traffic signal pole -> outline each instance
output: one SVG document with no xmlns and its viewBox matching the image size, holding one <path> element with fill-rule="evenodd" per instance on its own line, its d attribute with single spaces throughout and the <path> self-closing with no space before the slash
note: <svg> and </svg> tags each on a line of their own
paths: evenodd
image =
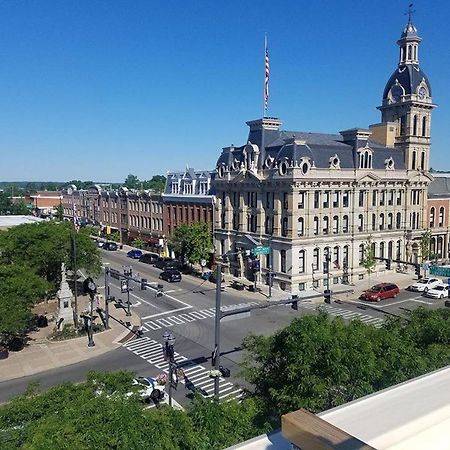
<svg viewBox="0 0 450 450">
<path fill-rule="evenodd" d="M 215 342 L 213 354 L 213 365 L 215 370 L 218 371 L 220 366 L 220 331 L 221 309 L 221 293 L 222 271 L 222 267 L 219 262 L 217 265 L 216 292 L 216 297 L 215 320 Z M 219 376 L 214 376 L 214 396 L 217 401 L 219 398 Z"/>
</svg>

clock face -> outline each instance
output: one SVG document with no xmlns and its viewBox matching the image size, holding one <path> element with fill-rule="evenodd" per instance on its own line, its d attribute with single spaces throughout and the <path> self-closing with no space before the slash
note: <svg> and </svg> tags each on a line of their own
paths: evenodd
<svg viewBox="0 0 450 450">
<path fill-rule="evenodd" d="M 422 86 L 419 88 L 418 95 L 420 99 L 424 99 L 426 96 L 427 92 L 425 87 L 423 86 Z"/>
<path fill-rule="evenodd" d="M 391 92 L 392 100 L 396 102 L 399 102 L 403 93 L 403 92 L 402 88 L 398 85 L 394 85 L 391 89 Z"/>
</svg>

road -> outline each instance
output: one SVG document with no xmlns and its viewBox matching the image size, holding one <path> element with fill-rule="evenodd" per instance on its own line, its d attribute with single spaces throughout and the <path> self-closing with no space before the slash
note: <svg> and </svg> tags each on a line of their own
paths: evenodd
<svg viewBox="0 0 450 450">
<path fill-rule="evenodd" d="M 183 368 L 187 376 L 187 383 L 180 383 L 174 397 L 181 405 L 186 405 L 195 390 L 206 396 L 213 393 L 213 381 L 207 373 L 211 366 L 211 355 L 214 343 L 215 284 L 185 275 L 181 282 L 172 284 L 158 280 L 161 271 L 147 264 L 127 258 L 124 252 L 102 251 L 104 265 L 122 271 L 125 265 L 133 267 L 133 274 L 164 286 L 164 295 L 156 298 L 155 289 L 140 290 L 140 285 L 136 282 L 130 295 L 131 311 L 141 316 L 143 337 L 135 339 L 116 350 L 95 359 L 28 377 L 0 383 L 0 402 L 24 390 L 30 382 L 40 380 L 43 388 L 65 381 L 81 381 L 90 369 L 107 370 L 125 369 L 135 371 L 141 375 L 154 376 L 169 368 L 162 354 L 162 335 L 168 328 L 176 336 L 175 358 L 179 366 Z M 292 319 L 300 315 L 315 313 L 318 307 L 323 307 L 331 316 L 339 316 L 346 320 L 358 319 L 365 323 L 380 327 L 387 316 L 404 315 L 406 311 L 422 306 L 433 308 L 442 307 L 444 300 L 432 300 L 424 298 L 419 294 L 403 290 L 396 299 L 385 300 L 379 303 L 372 304 L 354 299 L 342 300 L 336 299 L 330 304 L 299 301 L 297 312 L 288 305 L 253 311 L 249 317 L 221 322 L 221 364 L 231 370 L 231 378 L 220 378 L 219 390 L 221 399 L 239 398 L 242 394 L 241 386 L 246 386 L 239 374 L 243 353 L 241 346 L 243 339 L 250 333 L 268 335 L 289 324 Z M 222 307 L 235 307 L 268 302 L 262 294 L 237 291 L 227 286 L 222 294 Z M 111 294 L 126 305 L 127 295 L 120 292 L 119 280 L 111 279 Z M 99 287 L 104 287 L 104 278 L 100 276 L 97 282 Z M 114 306 L 110 304 L 110 313 L 114 316 Z"/>
</svg>

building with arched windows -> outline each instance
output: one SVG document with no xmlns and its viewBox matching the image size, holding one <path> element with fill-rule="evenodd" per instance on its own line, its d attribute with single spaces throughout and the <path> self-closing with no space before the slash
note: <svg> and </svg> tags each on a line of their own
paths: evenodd
<svg viewBox="0 0 450 450">
<path fill-rule="evenodd" d="M 281 130 L 281 119 L 268 117 L 247 122 L 249 133 L 245 145 L 224 147 L 217 161 L 214 185 L 216 192 L 215 236 L 216 253 L 230 255 L 225 270 L 235 276 L 266 282 L 269 265 L 273 266 L 275 285 L 293 293 L 307 289 L 325 287 L 327 277 L 334 283 L 349 283 L 368 276 L 363 264 L 369 242 L 377 257 L 420 263 L 420 237 L 429 220 L 426 210 L 428 187 L 433 178 L 429 173 L 431 115 L 434 105 L 429 81 L 419 64 L 419 47 L 421 40 L 414 25 L 409 20 L 397 42 L 400 50 L 398 66 L 387 82 L 382 97 L 381 122 L 365 129 L 354 128 L 331 134 Z M 252 261 L 240 250 L 249 249 L 258 244 L 272 247 L 272 257 L 260 256 L 261 271 L 254 274 Z M 385 263 L 378 260 L 375 271 L 386 271 Z M 327 254 L 331 264 L 325 264 Z"/>
</svg>

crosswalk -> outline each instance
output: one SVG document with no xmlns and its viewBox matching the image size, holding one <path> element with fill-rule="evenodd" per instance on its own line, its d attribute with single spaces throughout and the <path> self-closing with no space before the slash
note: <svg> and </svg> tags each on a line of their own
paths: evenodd
<svg viewBox="0 0 450 450">
<path fill-rule="evenodd" d="M 310 304 L 301 304 L 302 307 L 308 309 L 312 310 L 316 310 L 320 308 L 324 309 L 327 313 L 331 315 L 340 317 L 347 320 L 353 320 L 357 319 L 366 324 L 379 328 L 383 325 L 384 321 L 382 318 L 378 318 L 360 313 L 343 309 L 326 304 L 322 304 L 318 306 L 312 303 Z"/>
<path fill-rule="evenodd" d="M 203 397 L 211 397 L 214 392 L 214 379 L 209 376 L 208 371 L 210 370 L 202 366 L 175 352 L 174 359 L 178 366 L 182 368 L 186 376 L 185 379 L 181 379 L 180 382 L 185 385 L 186 389 L 200 393 Z M 124 347 L 164 372 L 168 374 L 169 368 L 169 364 L 164 357 L 162 344 L 148 337 L 143 337 L 124 344 Z M 228 401 L 234 399 L 238 399 L 243 395 L 243 391 L 222 377 L 219 377 L 219 400 Z"/>
<path fill-rule="evenodd" d="M 140 329 L 144 332 L 152 330 L 158 330 L 162 328 L 172 327 L 200 320 L 213 318 L 215 315 L 215 307 L 198 311 L 191 311 L 188 313 L 183 313 L 175 315 L 169 315 L 163 318 L 160 318 L 145 322 Z M 254 305 L 258 302 L 248 302 L 246 303 L 241 303 L 232 305 L 222 306 L 222 310 L 236 309 Z"/>
</svg>

